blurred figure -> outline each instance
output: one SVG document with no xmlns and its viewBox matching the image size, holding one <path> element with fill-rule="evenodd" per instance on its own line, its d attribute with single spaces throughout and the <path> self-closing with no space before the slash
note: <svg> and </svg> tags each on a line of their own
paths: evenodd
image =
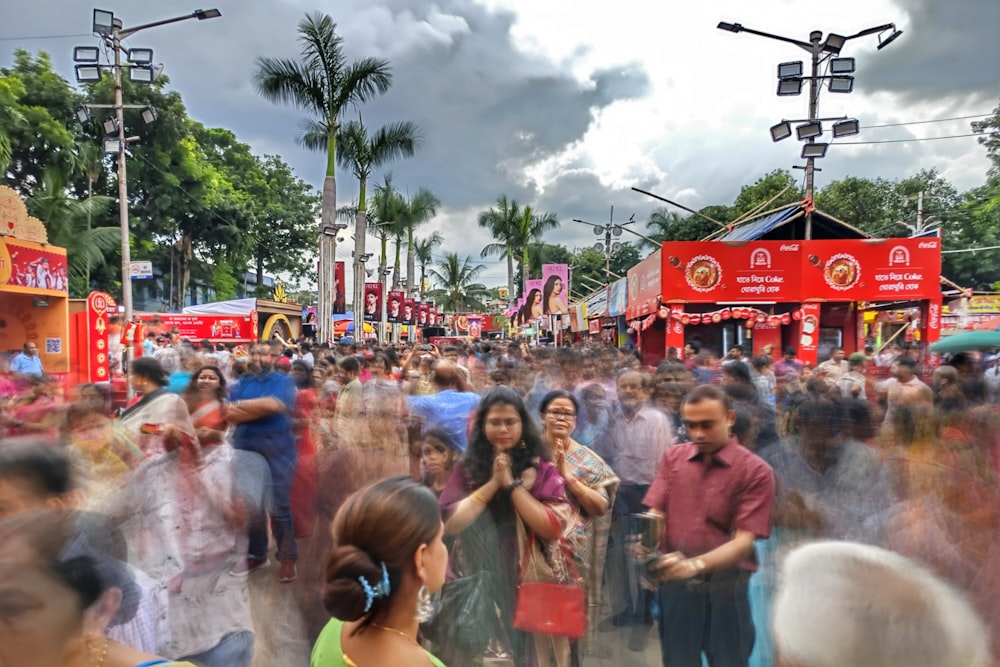
<svg viewBox="0 0 1000 667">
<path fill-rule="evenodd" d="M 432 381 L 436 391 L 432 394 L 424 396 L 410 396 L 407 400 L 409 412 L 419 423 L 422 429 L 440 427 L 446 430 L 463 453 L 468 447 L 468 428 L 470 417 L 480 402 L 480 398 L 466 383 L 463 376 L 453 363 L 446 360 L 435 361 L 433 366 Z"/>
<path fill-rule="evenodd" d="M 38 348 L 36 343 L 28 341 L 24 344 L 21 352 L 15 355 L 9 362 L 9 369 L 11 372 L 31 377 L 39 378 L 43 378 L 43 369 L 41 361 L 38 355 Z"/>
<path fill-rule="evenodd" d="M 197 436 L 186 405 L 181 397 L 166 390 L 167 378 L 163 368 L 156 358 L 142 357 L 132 361 L 128 378 L 132 387 L 137 393 L 137 399 L 122 412 L 117 424 L 117 429 L 147 457 L 154 456 L 179 449 L 187 454 L 198 449 Z"/>
<path fill-rule="evenodd" d="M 607 400 L 607 393 L 604 387 L 598 383 L 591 383 L 584 386 L 580 392 L 581 410 L 577 418 L 573 438 L 582 445 L 592 448 L 596 448 L 598 439 L 603 438 L 607 430 L 610 413 L 610 406 Z"/>
<path fill-rule="evenodd" d="M 315 507 L 318 476 L 314 430 L 315 414 L 318 409 L 319 401 L 311 380 L 312 370 L 307 361 L 299 359 L 292 362 L 291 374 L 296 386 L 296 394 L 293 425 L 298 459 L 291 492 L 291 507 L 296 538 L 308 537 L 313 534 L 316 517 Z"/>
<path fill-rule="evenodd" d="M 310 664 L 314 667 L 348 667 L 354 665 L 444 665 L 422 648 L 417 641 L 420 620 L 426 620 L 431 595 L 442 588 L 448 563 L 448 552 L 443 542 L 443 528 L 438 507 L 432 492 L 407 477 L 394 477 L 373 484 L 352 495 L 337 513 L 333 523 L 334 548 L 327 560 L 322 600 L 332 617 L 314 645 Z"/>
<path fill-rule="evenodd" d="M 190 663 L 176 663 L 109 638 L 105 633 L 109 628 L 127 621 L 135 614 L 137 597 L 135 585 L 125 564 L 121 535 L 105 520 L 98 516 L 57 510 L 35 510 L 0 522 L 0 598 L 6 602 L 0 609 L 0 664 L 21 667 L 132 667 L 149 664 L 179 667 L 196 667 Z"/>
<path fill-rule="evenodd" d="M 832 351 L 831 357 L 817 366 L 816 372 L 824 375 L 828 382 L 834 385 L 837 385 L 842 375 L 849 371 L 849 363 L 846 359 L 846 354 L 843 348 L 838 347 Z"/>
<path fill-rule="evenodd" d="M 225 402 L 227 394 L 226 380 L 221 370 L 214 366 L 202 366 L 193 375 L 190 383 L 181 395 L 186 404 L 199 441 L 202 447 L 220 443 L 228 426 L 225 415 Z"/>
<path fill-rule="evenodd" d="M 993 664 L 986 630 L 967 601 L 949 586 L 915 562 L 881 548 L 845 542 L 818 542 L 797 547 L 787 556 L 782 567 L 782 584 L 774 605 L 773 628 L 779 667 L 839 667 L 850 665 L 888 667 L 988 667 Z"/>
<path fill-rule="evenodd" d="M 865 375 L 866 366 L 868 362 L 867 358 L 863 353 L 855 352 L 848 359 L 848 370 L 840 376 L 836 384 L 842 397 L 846 399 L 858 399 L 865 400 L 867 396 L 866 388 L 867 384 L 867 379 Z"/>
</svg>

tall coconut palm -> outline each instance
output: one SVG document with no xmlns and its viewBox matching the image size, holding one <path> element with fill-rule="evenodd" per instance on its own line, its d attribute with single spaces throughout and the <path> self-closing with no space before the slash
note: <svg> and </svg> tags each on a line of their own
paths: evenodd
<svg viewBox="0 0 1000 667">
<path fill-rule="evenodd" d="M 536 213 L 531 206 L 524 206 L 516 220 L 515 249 L 521 252 L 520 260 L 522 275 L 527 279 L 529 271 L 529 246 L 534 243 L 541 243 L 545 232 L 555 229 L 559 226 L 558 217 L 553 213 Z"/>
<path fill-rule="evenodd" d="M 382 241 L 380 263 L 383 267 L 387 266 L 387 243 L 390 238 L 395 244 L 395 250 L 397 258 L 402 241 L 398 231 L 398 221 L 401 211 L 405 204 L 402 196 L 394 187 L 391 174 L 384 174 L 382 183 L 375 186 L 371 207 L 366 213 L 370 226 L 376 229 L 375 235 Z M 398 266 L 397 274 L 394 278 L 394 290 L 398 282 Z"/>
<path fill-rule="evenodd" d="M 485 285 L 473 281 L 485 270 L 484 264 L 472 265 L 468 256 L 463 261 L 456 253 L 449 253 L 439 262 L 437 268 L 430 269 L 430 275 L 438 283 L 438 288 L 433 293 L 447 309 L 457 312 L 464 312 L 471 308 L 478 309 L 483 309 L 482 297 L 486 296 L 488 291 Z"/>
<path fill-rule="evenodd" d="M 320 254 L 318 322 L 320 339 L 332 338 L 332 308 L 335 291 L 334 266 L 336 237 L 322 232 L 333 225 L 336 212 L 336 187 L 337 139 L 342 115 L 349 107 L 359 105 L 388 90 L 393 82 L 388 60 L 368 57 L 348 63 L 345 58 L 342 38 L 336 34 L 336 24 L 330 16 L 317 12 L 306 16 L 298 25 L 301 60 L 258 57 L 254 83 L 259 93 L 269 101 L 294 105 L 312 115 L 302 125 L 304 133 L 298 140 L 307 148 L 325 151 L 327 156 L 323 189 L 319 240 Z M 358 243 L 363 245 L 364 233 L 358 235 Z M 363 247 L 356 252 L 363 253 Z"/>
<path fill-rule="evenodd" d="M 514 243 L 516 239 L 517 220 L 520 215 L 520 208 L 515 200 L 509 200 L 505 194 L 499 196 L 496 202 L 496 206 L 479 213 L 477 217 L 478 225 L 489 230 L 493 237 L 494 243 L 488 244 L 482 249 L 481 256 L 485 258 L 489 256 L 505 256 L 507 261 L 508 287 L 509 306 L 513 306 L 516 298 L 514 287 Z"/>
<path fill-rule="evenodd" d="M 351 170 L 359 182 L 358 206 L 355 236 L 361 239 L 366 232 L 366 188 L 373 169 L 398 158 L 412 156 L 420 141 L 418 127 L 410 122 L 400 122 L 384 126 L 370 135 L 361 119 L 343 124 L 338 134 L 339 151 L 336 158 L 340 165 Z M 381 240 L 381 267 L 386 266 L 386 245 L 390 232 L 388 226 L 393 220 L 381 220 L 384 227 L 380 227 L 376 234 Z M 363 296 L 362 264 L 355 261 L 355 303 L 360 303 Z M 362 325 L 362 310 L 355 307 L 355 326 L 358 331 Z M 363 246 L 357 253 L 365 252 Z"/>
<path fill-rule="evenodd" d="M 444 239 L 439 232 L 434 232 L 428 237 L 420 238 L 416 238 L 414 244 L 414 252 L 416 260 L 419 264 L 420 268 L 419 296 L 420 300 L 424 300 L 424 288 L 426 276 L 426 268 L 433 260 L 433 250 L 442 244 Z"/>
<path fill-rule="evenodd" d="M 415 274 L 415 258 L 414 233 L 417 227 L 433 218 L 441 204 L 437 197 L 426 188 L 420 187 L 413 196 L 405 199 L 398 218 L 397 229 L 401 236 L 405 235 L 407 248 L 407 272 L 406 291 L 408 295 L 412 293 Z M 400 259 L 397 245 L 397 250 L 395 266 L 398 275 Z"/>
</svg>

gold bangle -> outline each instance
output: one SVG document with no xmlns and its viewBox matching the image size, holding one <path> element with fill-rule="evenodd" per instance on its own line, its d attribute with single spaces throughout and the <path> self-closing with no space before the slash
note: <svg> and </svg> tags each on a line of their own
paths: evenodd
<svg viewBox="0 0 1000 667">
<path fill-rule="evenodd" d="M 488 506 L 488 501 L 480 494 L 478 490 L 471 492 L 469 496 Z"/>
</svg>

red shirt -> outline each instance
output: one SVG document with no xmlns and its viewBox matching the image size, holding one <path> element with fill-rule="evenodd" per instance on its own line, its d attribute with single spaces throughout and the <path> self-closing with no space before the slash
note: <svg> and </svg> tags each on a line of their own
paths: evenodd
<svg viewBox="0 0 1000 667">
<path fill-rule="evenodd" d="M 735 530 L 749 531 L 761 538 L 769 537 L 775 493 L 775 483 L 771 467 L 760 458 L 731 439 L 723 448 L 713 454 L 711 463 L 706 467 L 695 444 L 689 442 L 671 447 L 662 458 L 656 476 L 645 497 L 644 504 L 665 514 L 663 545 L 665 552 L 679 551 L 690 557 L 702 555 L 728 542 Z M 756 571 L 756 563 L 750 559 L 740 562 L 739 568 Z"/>
</svg>

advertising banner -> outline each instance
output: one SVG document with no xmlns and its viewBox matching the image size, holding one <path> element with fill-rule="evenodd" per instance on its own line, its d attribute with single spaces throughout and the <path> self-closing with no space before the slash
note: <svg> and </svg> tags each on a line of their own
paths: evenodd
<svg viewBox="0 0 1000 667">
<path fill-rule="evenodd" d="M 525 280 L 524 297 L 524 302 L 519 310 L 518 323 L 523 325 L 528 324 L 539 318 L 544 314 L 543 291 L 542 292 L 544 281 L 541 279 Z"/>
<path fill-rule="evenodd" d="M 345 262 L 338 260 L 335 264 L 335 281 L 336 285 L 333 309 L 333 314 L 342 314 L 346 312 L 345 287 Z"/>
<path fill-rule="evenodd" d="M 443 323 L 443 314 L 442 314 L 439 323 L 439 315 L 436 307 L 432 303 L 428 308 L 427 322 L 428 326 L 438 326 Z"/>
<path fill-rule="evenodd" d="M 626 313 L 627 303 L 628 285 L 627 278 L 621 278 L 611 284 L 609 301 L 608 305 L 609 315 L 614 316 L 624 315 Z"/>
<path fill-rule="evenodd" d="M 364 300 L 363 309 L 364 321 L 373 322 L 381 320 L 382 306 L 382 284 L 378 282 L 366 282 L 364 285 Z"/>
<path fill-rule="evenodd" d="M 801 284 L 801 300 L 854 301 L 870 301 L 940 299 L 941 239 L 925 237 L 859 240 L 825 240 L 804 242 Z"/>
<path fill-rule="evenodd" d="M 680 320 L 684 312 L 683 306 L 674 304 L 670 306 L 670 311 L 667 322 L 666 347 L 675 347 L 678 353 L 678 357 L 683 358 L 684 342 L 684 326 Z"/>
<path fill-rule="evenodd" d="M 807 303 L 802 305 L 802 318 L 800 326 L 799 360 L 815 367 L 818 356 L 818 348 L 820 333 L 820 311 L 821 305 L 817 303 Z"/>
<path fill-rule="evenodd" d="M 151 332 L 157 335 L 174 335 L 180 338 L 195 341 L 206 339 L 219 342 L 249 342 L 257 340 L 257 315 L 255 311 L 246 315 L 209 315 L 187 314 L 138 314 L 139 319 L 142 323 L 143 336 Z"/>
<path fill-rule="evenodd" d="M 395 324 L 404 322 L 403 315 L 403 311 L 404 291 L 389 291 L 387 297 L 386 316 L 387 322 Z"/>
<path fill-rule="evenodd" d="M 86 374 L 88 382 L 107 382 L 110 377 L 110 365 L 108 331 L 108 319 L 112 313 L 117 313 L 117 306 L 113 298 L 109 294 L 94 291 L 88 296 L 86 313 L 87 325 Z"/>
<path fill-rule="evenodd" d="M 422 328 L 425 327 L 430 326 L 430 322 L 428 320 L 429 311 L 431 306 L 430 302 L 424 302 L 417 305 L 417 325 Z"/>
<path fill-rule="evenodd" d="M 662 253 L 662 300 L 672 303 L 701 302 L 705 303 L 771 301 L 798 301 L 799 274 L 801 267 L 802 242 L 765 241 L 748 243 L 704 242 L 665 242 Z"/>
<path fill-rule="evenodd" d="M 66 251 L 57 247 L 6 237 L 0 239 L 0 287 L 9 292 L 41 295 L 68 296 L 68 275 Z"/>
<path fill-rule="evenodd" d="M 655 313 L 661 293 L 661 276 L 663 272 L 661 256 L 666 255 L 662 249 L 654 252 L 627 272 L 628 289 L 626 315 L 629 320 Z"/>
<path fill-rule="evenodd" d="M 482 334 L 483 319 L 482 315 L 469 315 L 467 319 L 468 325 L 468 335 L 475 338 L 479 338 Z"/>
<path fill-rule="evenodd" d="M 567 303 L 569 291 L 568 270 L 568 264 L 544 264 L 542 268 L 542 296 L 543 314 L 569 314 Z"/>
<path fill-rule="evenodd" d="M 409 298 L 403 300 L 403 309 L 401 318 L 401 322 L 405 324 L 415 324 L 417 321 L 417 316 L 416 303 L 415 299 Z"/>
</svg>

